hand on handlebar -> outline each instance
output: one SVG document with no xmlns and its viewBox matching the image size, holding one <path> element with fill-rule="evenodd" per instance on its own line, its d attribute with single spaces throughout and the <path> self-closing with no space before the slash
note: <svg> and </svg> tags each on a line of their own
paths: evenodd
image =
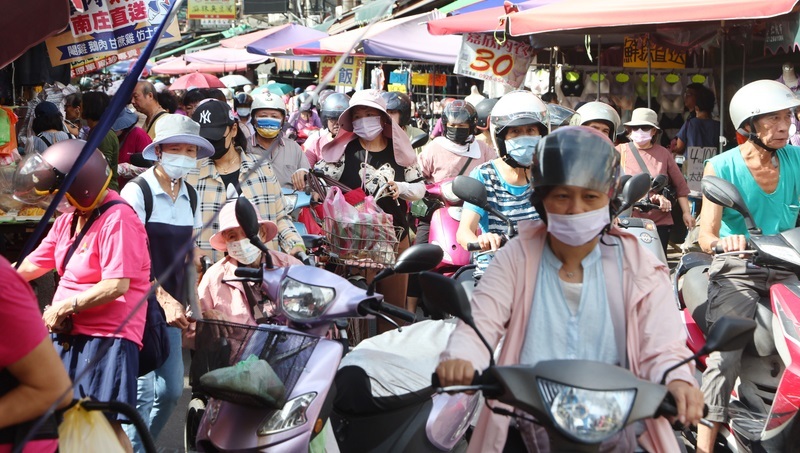
<svg viewBox="0 0 800 453">
<path fill-rule="evenodd" d="M 680 423 L 685 425 L 689 423 L 697 425 L 704 414 L 704 400 L 702 391 L 698 388 L 682 380 L 674 380 L 667 385 L 668 390 L 675 400 L 675 404 L 677 411 L 677 418 Z"/>
<path fill-rule="evenodd" d="M 668 198 L 662 195 L 658 194 L 650 195 L 650 201 L 655 204 L 657 204 L 662 212 L 671 212 L 671 203 Z"/>
<path fill-rule="evenodd" d="M 459 385 L 472 385 L 475 374 L 475 370 L 471 362 L 460 359 L 452 359 L 441 362 L 438 366 L 436 370 L 441 387 L 445 387 Z"/>
<path fill-rule="evenodd" d="M 711 248 L 714 253 L 725 253 L 729 252 L 742 251 L 747 249 L 747 241 L 745 235 L 732 235 L 721 238 L 717 241 L 715 246 Z"/>
<path fill-rule="evenodd" d="M 485 233 L 477 236 L 477 241 L 480 246 L 482 251 L 490 250 L 494 251 L 498 249 L 502 246 L 503 242 L 503 237 L 495 233 Z"/>
</svg>

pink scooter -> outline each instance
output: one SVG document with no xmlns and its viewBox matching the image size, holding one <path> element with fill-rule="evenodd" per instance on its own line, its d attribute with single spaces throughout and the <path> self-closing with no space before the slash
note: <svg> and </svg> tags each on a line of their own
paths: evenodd
<svg viewBox="0 0 800 453">
<path fill-rule="evenodd" d="M 757 304 L 754 317 L 757 325 L 751 343 L 742 351 L 740 380 L 734 390 L 729 407 L 730 422 L 721 428 L 716 451 L 752 452 L 795 451 L 800 442 L 800 424 L 795 421 L 800 403 L 800 283 L 773 284 L 768 297 L 763 297 Z M 713 203 L 735 210 L 743 216 L 749 231 L 748 250 L 731 254 L 748 256 L 748 265 L 774 268 L 800 273 L 800 227 L 774 235 L 765 236 L 757 226 L 738 191 L 733 185 L 719 178 L 707 175 L 702 182 L 703 195 Z M 698 351 L 705 345 L 708 326 L 706 321 L 708 276 L 707 270 L 712 258 L 707 254 L 691 253 L 682 258 L 673 275 L 673 282 L 688 334 L 688 346 L 694 351 Z M 686 443 L 693 445 L 695 440 L 693 432 L 684 431 Z M 699 363 L 700 370 L 705 368 L 705 356 Z"/>
<path fill-rule="evenodd" d="M 442 261 L 433 271 L 450 277 L 460 268 L 470 264 L 470 253 L 459 244 L 456 239 L 456 234 L 460 223 L 463 201 L 454 194 L 452 190 L 453 179 L 449 179 L 442 182 L 430 185 L 426 189 L 429 194 L 438 198 L 443 202 L 442 206 L 433 213 L 430 223 L 429 243 L 440 246 L 444 253 Z"/>
</svg>

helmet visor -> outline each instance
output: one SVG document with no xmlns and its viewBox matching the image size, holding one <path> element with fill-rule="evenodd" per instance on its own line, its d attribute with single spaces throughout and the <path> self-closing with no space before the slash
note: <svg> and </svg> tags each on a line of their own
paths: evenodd
<svg viewBox="0 0 800 453">
<path fill-rule="evenodd" d="M 469 123 L 474 116 L 474 112 L 469 109 L 464 101 L 458 100 L 451 102 L 445 109 L 444 113 L 448 124 L 458 124 Z"/>
<path fill-rule="evenodd" d="M 63 180 L 64 175 L 51 165 L 38 153 L 34 153 L 25 157 L 23 161 L 19 164 L 13 178 L 14 198 L 21 202 L 40 205 L 46 202 L 51 198 L 53 193 L 57 190 Z"/>
<path fill-rule="evenodd" d="M 553 128 L 570 125 L 574 117 L 581 118 L 575 111 L 557 104 L 548 104 L 547 108 L 551 126 Z"/>
<path fill-rule="evenodd" d="M 528 111 L 522 112 L 517 112 L 505 115 L 491 115 L 491 122 L 496 128 L 498 133 L 504 131 L 506 127 L 516 126 L 520 126 L 532 124 L 542 124 L 545 128 L 549 130 L 549 116 L 546 110 L 543 112 Z"/>
</svg>

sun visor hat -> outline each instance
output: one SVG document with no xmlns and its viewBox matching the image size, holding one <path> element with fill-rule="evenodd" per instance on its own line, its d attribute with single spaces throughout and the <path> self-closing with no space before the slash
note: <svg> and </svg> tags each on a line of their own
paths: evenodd
<svg viewBox="0 0 800 453">
<path fill-rule="evenodd" d="M 82 140 L 63 140 L 50 147 L 40 154 L 35 153 L 28 156 L 19 164 L 14 176 L 14 199 L 31 204 L 46 205 L 54 193 L 60 190 L 66 176 L 71 170 L 86 143 Z M 81 167 L 77 176 L 65 195 L 66 199 L 80 211 L 89 211 L 95 208 L 112 178 L 112 174 L 104 155 L 96 148 L 85 164 Z"/>
<path fill-rule="evenodd" d="M 581 126 L 565 126 L 543 138 L 537 146 L 532 167 L 534 187 L 556 186 L 565 185 L 586 188 L 613 196 L 616 190 L 620 172 L 620 157 L 608 137 L 593 129 Z"/>
</svg>

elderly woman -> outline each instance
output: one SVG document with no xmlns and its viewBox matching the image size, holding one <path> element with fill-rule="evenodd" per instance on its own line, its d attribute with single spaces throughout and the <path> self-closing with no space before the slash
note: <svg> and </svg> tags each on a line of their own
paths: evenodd
<svg viewBox="0 0 800 453">
<path fill-rule="evenodd" d="M 425 192 L 424 180 L 416 162 L 416 154 L 405 131 L 388 116 L 383 98 L 377 90 L 364 90 L 354 94 L 348 107 L 339 118 L 340 129 L 335 139 L 322 148 L 322 159 L 315 167 L 352 189 L 363 188 L 368 195 L 375 195 L 380 188 L 368 184 L 362 176 L 369 175 L 388 180 L 388 195 L 377 200 L 378 206 L 393 217 L 394 225 L 401 228 L 399 250 L 403 250 L 409 246 L 408 236 L 409 226 L 407 202 L 421 199 Z M 406 306 L 407 275 L 396 275 L 380 282 L 378 288 L 390 304 L 402 307 Z"/>
<path fill-rule="evenodd" d="M 671 152 L 663 146 L 656 144 L 657 134 L 660 130 L 657 124 L 657 114 L 653 110 L 645 108 L 638 108 L 633 111 L 631 120 L 623 124 L 632 142 L 618 145 L 617 149 L 621 155 L 623 172 L 632 175 L 643 173 L 647 173 L 653 177 L 660 174 L 668 175 L 669 185 L 675 188 L 678 202 L 683 212 L 682 220 L 688 229 L 692 228 L 696 224 L 688 202 L 689 187 Z M 633 216 L 637 217 L 648 218 L 655 223 L 665 255 L 673 223 L 673 219 L 670 212 L 672 208 L 671 203 L 666 197 L 660 194 L 652 193 L 649 198 L 651 202 L 659 205 L 661 209 L 651 211 L 646 213 L 634 211 Z M 644 169 L 640 163 L 644 163 Z"/>
<path fill-rule="evenodd" d="M 618 154 L 606 136 L 587 127 L 563 127 L 546 137 L 538 144 L 533 165 L 535 191 L 532 200 L 543 222 L 520 222 L 518 235 L 500 250 L 475 290 L 471 303 L 475 323 L 492 347 L 505 339 L 496 364 L 533 366 L 542 361 L 560 359 L 592 360 L 614 365 L 625 364 L 638 378 L 659 382 L 665 369 L 691 354 L 685 344 L 686 339 L 671 294 L 667 267 L 642 248 L 635 237 L 613 227 L 609 201 L 617 195 L 620 171 Z M 436 372 L 443 386 L 471 384 L 475 369 L 481 370 L 489 364 L 489 354 L 473 330 L 461 321 L 451 336 Z M 643 426 L 632 425 L 602 445 L 604 451 L 634 451 L 638 443 L 650 452 L 680 451 L 667 419 L 659 418 L 645 421 Z M 667 388 L 676 399 L 679 419 L 683 422 L 697 423 L 702 416 L 703 401 L 690 365 L 686 364 L 668 375 Z M 469 452 L 498 452 L 504 449 L 510 420 L 483 409 L 470 442 Z M 548 440 L 543 428 L 522 422 L 520 429 L 529 451 L 549 451 Z"/>
<path fill-rule="evenodd" d="M 28 282 L 54 269 L 59 273 L 60 282 L 51 305 L 44 310 L 43 320 L 53 335 L 54 344 L 71 378 L 75 381 L 76 397 L 87 395 L 102 401 L 117 401 L 136 406 L 139 357 L 147 309 L 134 310 L 150 290 L 150 263 L 146 231 L 135 213 L 116 192 L 107 188 L 113 176 L 106 159 L 96 150 L 82 168 L 57 209 L 62 212 L 39 247 L 21 263 L 18 271 Z M 20 165 L 15 178 L 15 193 L 17 197 L 30 199 L 59 190 L 64 175 L 70 172 L 85 143 L 79 140 L 65 140 L 50 147 L 44 153 L 30 156 Z M 131 445 L 121 426 L 125 418 L 116 414 L 107 414 L 120 442 L 130 450 Z"/>
</svg>

